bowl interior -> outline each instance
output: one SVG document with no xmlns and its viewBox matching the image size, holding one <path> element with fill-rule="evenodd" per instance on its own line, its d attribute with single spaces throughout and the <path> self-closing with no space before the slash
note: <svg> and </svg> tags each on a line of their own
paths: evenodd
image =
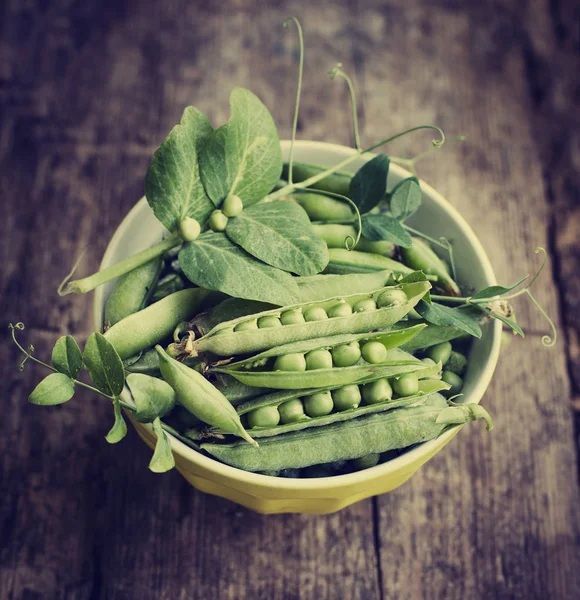
<svg viewBox="0 0 580 600">
<path fill-rule="evenodd" d="M 423 202 L 420 210 L 410 219 L 409 224 L 428 235 L 437 238 L 444 236 L 453 243 L 459 281 L 469 288 L 479 289 L 496 283 L 496 279 L 486 253 L 470 227 L 455 209 L 439 194 L 422 180 Z M 335 485 L 355 483 L 371 477 L 381 477 L 406 464 L 411 464 L 428 455 L 441 439 L 454 434 L 451 430 L 439 438 L 425 443 L 390 461 L 367 470 L 330 478 L 308 479 L 289 479 L 269 477 L 244 471 L 222 464 L 195 451 L 176 439 L 171 437 L 173 450 L 192 463 L 201 465 L 233 481 L 250 482 L 255 486 L 273 487 L 291 489 L 311 489 L 327 487 L 330 481 Z M 149 247 L 160 240 L 166 231 L 153 214 L 143 197 L 126 216 L 109 243 L 101 264 L 104 268 Z M 479 402 L 490 381 L 499 356 L 501 325 L 498 321 L 485 325 L 483 338 L 473 342 L 467 373 L 464 378 L 464 399 L 468 402 Z M 319 142 L 297 141 L 295 147 L 295 160 L 326 166 L 333 165 L 356 153 L 352 148 Z M 102 329 L 104 303 L 112 288 L 111 283 L 97 289 L 94 298 L 94 325 L 96 330 Z M 389 188 L 412 174 L 397 165 L 391 164 L 389 175 Z M 356 159 L 344 171 L 353 173 L 375 155 L 367 154 Z M 287 140 L 281 142 L 284 160 L 288 159 L 290 144 Z"/>
</svg>

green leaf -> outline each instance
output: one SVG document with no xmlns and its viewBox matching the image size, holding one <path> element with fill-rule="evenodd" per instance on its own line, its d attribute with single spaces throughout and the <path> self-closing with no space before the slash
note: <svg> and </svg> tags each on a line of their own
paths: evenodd
<svg viewBox="0 0 580 600">
<path fill-rule="evenodd" d="M 456 327 L 475 337 L 480 338 L 482 334 L 481 327 L 474 317 L 458 308 L 452 308 L 434 303 L 430 304 L 422 299 L 415 307 L 418 313 L 428 322 L 438 326 L 451 326 Z"/>
<path fill-rule="evenodd" d="M 362 217 L 362 233 L 364 237 L 372 241 L 388 241 L 402 247 L 409 247 L 413 244 L 411 237 L 398 220 L 391 216 L 385 213 L 379 213 L 375 214 L 367 214 Z"/>
<path fill-rule="evenodd" d="M 410 177 L 400 182 L 391 192 L 390 207 L 391 215 L 402 222 L 415 213 L 421 204 L 422 198 L 422 194 L 419 182 L 416 177 Z"/>
<path fill-rule="evenodd" d="M 349 192 L 351 200 L 358 206 L 360 213 L 365 213 L 373 209 L 385 196 L 390 162 L 389 158 L 384 154 L 380 154 L 363 165 L 356 173 L 353 177 L 350 184 Z"/>
<path fill-rule="evenodd" d="M 314 233 L 310 220 L 304 210 L 297 203 L 286 201 L 279 201 L 259 205 L 243 210 L 241 214 L 228 220 L 226 235 L 250 254 L 271 266 L 303 276 L 313 275 L 323 270 L 328 262 L 328 251 L 326 243 Z"/>
<path fill-rule="evenodd" d="M 494 318 L 498 319 L 514 331 L 514 332 L 522 337 L 525 337 L 525 333 L 517 323 L 517 322 L 488 308 L 488 307 L 477 304 L 474 304 L 478 309 Z"/>
<path fill-rule="evenodd" d="M 174 127 L 155 153 L 145 177 L 145 193 L 148 202 L 159 221 L 170 231 L 176 231 L 181 219 L 187 216 L 195 219 L 203 225 L 206 221 L 214 208 L 206 193 L 200 177 L 197 154 L 201 141 L 211 133 L 212 128 L 206 116 L 194 107 L 190 106 L 185 109 L 180 123 Z"/>
<path fill-rule="evenodd" d="M 506 287 L 497 285 L 487 287 L 472 296 L 470 300 L 475 300 L 491 298 L 502 295 L 509 292 L 517 287 L 527 280 L 529 276 L 527 275 L 510 287 Z"/>
<path fill-rule="evenodd" d="M 152 422 L 157 418 L 162 417 L 172 410 L 176 402 L 175 393 L 173 389 L 169 384 L 162 380 L 145 374 L 132 373 L 127 376 L 127 383 L 131 392 L 137 409 L 134 416 L 138 421 L 146 423 Z"/>
<path fill-rule="evenodd" d="M 153 422 L 153 430 L 157 438 L 157 440 L 153 456 L 149 464 L 149 468 L 152 472 L 161 473 L 169 471 L 175 466 L 175 462 L 170 443 L 168 438 L 162 427 L 160 419 L 156 418 Z"/>
<path fill-rule="evenodd" d="M 251 91 L 235 87 L 230 96 L 231 116 L 229 122 L 212 133 L 202 145 L 199 156 L 201 177 L 207 193 L 216 206 L 219 206 L 229 193 L 238 195 L 246 207 L 256 203 L 269 193 L 278 181 L 282 170 L 282 160 L 279 139 L 275 124 L 268 110 Z"/>
<path fill-rule="evenodd" d="M 35 388 L 29 396 L 29 402 L 36 405 L 43 406 L 50 406 L 62 404 L 70 400 L 74 394 L 74 385 L 69 376 L 62 373 L 52 373 L 42 380 Z"/>
<path fill-rule="evenodd" d="M 398 283 L 400 284 L 413 283 L 421 281 L 429 281 L 426 275 L 421 269 L 407 275 L 401 279 Z M 430 290 L 428 290 L 423 297 L 423 300 L 429 304 L 433 303 L 432 302 L 431 297 Z"/>
<path fill-rule="evenodd" d="M 94 384 L 99 390 L 107 395 L 114 396 L 120 395 L 123 389 L 125 381 L 123 363 L 117 352 L 113 346 L 101 333 L 96 332 L 90 335 L 86 343 L 83 358 L 91 379 Z"/>
<path fill-rule="evenodd" d="M 71 335 L 59 337 L 54 347 L 52 353 L 52 363 L 57 371 L 66 375 L 71 379 L 75 379 L 82 368 L 83 363 L 81 351 L 75 339 Z"/>
<path fill-rule="evenodd" d="M 120 442 L 127 434 L 127 427 L 122 414 L 119 397 L 115 397 L 113 402 L 115 421 L 113 426 L 108 433 L 105 438 L 108 443 L 113 444 Z"/>
<path fill-rule="evenodd" d="M 184 243 L 179 253 L 179 263 L 188 279 L 202 288 L 220 291 L 234 297 L 267 302 L 280 306 L 298 303 L 298 289 L 293 277 L 287 273 L 267 265 L 257 260 L 233 243 L 224 234 L 209 232 L 201 235 L 195 242 Z"/>
</svg>

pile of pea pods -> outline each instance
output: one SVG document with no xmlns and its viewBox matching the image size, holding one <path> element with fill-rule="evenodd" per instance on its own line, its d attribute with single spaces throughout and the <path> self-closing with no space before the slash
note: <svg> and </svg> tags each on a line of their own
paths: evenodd
<svg viewBox="0 0 580 600">
<path fill-rule="evenodd" d="M 395 457 L 418 444 L 435 438 L 451 427 L 489 415 L 479 406 L 452 402 L 461 394 L 471 338 L 458 328 L 427 324 L 413 308 L 431 290 L 455 296 L 460 290 L 446 263 L 418 238 L 411 248 L 399 249 L 390 243 L 362 240 L 354 251 L 344 249 L 345 238 L 353 235 L 352 226 L 333 223 L 350 207 L 312 191 L 287 199 L 301 204 L 330 250 L 330 263 L 324 274 L 298 278 L 300 303 L 283 307 L 234 298 L 193 286 L 180 270 L 174 250 L 120 278 L 107 301 L 105 311 L 105 337 L 115 346 L 129 374 L 144 374 L 164 379 L 175 390 L 176 406 L 163 418 L 165 429 L 196 450 L 234 467 L 281 478 L 332 476 L 369 468 Z M 347 189 L 350 177 L 336 173 L 319 182 L 323 189 Z M 316 167 L 296 165 L 296 177 L 308 177 Z"/>
</svg>

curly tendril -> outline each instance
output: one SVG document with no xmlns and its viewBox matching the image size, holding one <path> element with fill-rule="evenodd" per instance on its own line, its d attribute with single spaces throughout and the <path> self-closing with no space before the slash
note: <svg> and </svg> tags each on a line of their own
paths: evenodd
<svg viewBox="0 0 580 600">
<path fill-rule="evenodd" d="M 352 81 L 348 75 L 342 70 L 342 63 L 338 63 L 327 72 L 333 81 L 337 76 L 345 80 L 347 85 L 350 98 L 351 108 L 352 113 L 353 131 L 355 147 L 359 152 L 361 151 L 357 107 L 356 95 Z"/>
<path fill-rule="evenodd" d="M 298 79 L 294 114 L 289 159 L 288 178 L 289 184 L 293 184 L 293 170 L 294 148 L 297 128 L 299 111 L 301 95 L 303 75 L 304 53 L 304 48 L 303 33 L 301 25 L 299 21 L 295 16 L 286 18 L 283 22 L 283 27 L 288 28 L 290 23 L 294 23 L 297 29 L 299 44 L 299 64 Z"/>
<path fill-rule="evenodd" d="M 345 248 L 350 251 L 354 250 L 360 240 L 362 232 L 362 219 L 357 205 L 348 197 L 337 193 L 324 190 L 317 190 L 318 194 L 324 195 L 342 200 L 348 203 L 353 209 L 356 215 L 358 230 L 356 239 L 349 235 L 345 239 Z"/>
</svg>

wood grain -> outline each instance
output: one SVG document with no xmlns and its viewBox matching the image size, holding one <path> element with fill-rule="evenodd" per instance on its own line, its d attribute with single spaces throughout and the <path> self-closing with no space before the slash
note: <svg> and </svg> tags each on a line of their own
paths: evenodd
<svg viewBox="0 0 580 600">
<path fill-rule="evenodd" d="M 517 302 L 518 320 L 531 335 L 506 347 L 484 403 L 495 416 L 496 430 L 490 435 L 477 426 L 467 429 L 402 488 L 328 516 L 262 516 L 194 490 L 175 473 L 157 477 L 146 469 L 150 453 L 132 431 L 119 447 L 108 446 L 103 439 L 112 417 L 108 403 L 85 392 L 69 405 L 42 410 L 26 403 L 27 394 L 42 375 L 34 366 L 17 373 L 18 353 L 7 337 L 0 347 L 0 368 L 6 385 L 4 418 L 0 422 L 0 598 L 140 598 L 410 598 L 580 598 L 578 487 L 570 396 L 579 394 L 578 163 L 577 56 L 574 3 L 553 1 L 466 4 L 448 0 L 298 3 L 289 1 L 267 4 L 256 0 L 147 2 L 10 0 L 0 8 L 0 185 L 5 216 L 0 222 L 0 310 L 5 322 L 23 320 L 28 327 L 22 335 L 45 358 L 56 338 L 69 331 L 83 341 L 91 330 L 91 298 L 55 296 L 56 285 L 84 249 L 83 273 L 95 270 L 111 233 L 141 194 L 149 157 L 188 104 L 195 103 L 216 124 L 227 120 L 229 91 L 236 85 L 249 86 L 271 108 L 283 138 L 289 136 L 295 87 L 296 37 L 280 26 L 285 15 L 297 14 L 305 27 L 307 58 L 299 137 L 349 144 L 351 119 L 343 84 L 327 80 L 326 70 L 342 61 L 359 89 L 361 132 L 366 142 L 421 122 L 436 122 L 452 135 L 465 134 L 468 141 L 442 150 L 419 165 L 419 173 L 461 210 L 485 245 L 500 281 L 509 283 L 537 267 L 536 245 L 547 247 L 551 259 L 536 295 L 565 333 L 551 352 L 540 346 L 546 322 L 528 303 Z M 389 150 L 400 155 L 422 151 L 430 138 L 420 134 Z"/>
</svg>

